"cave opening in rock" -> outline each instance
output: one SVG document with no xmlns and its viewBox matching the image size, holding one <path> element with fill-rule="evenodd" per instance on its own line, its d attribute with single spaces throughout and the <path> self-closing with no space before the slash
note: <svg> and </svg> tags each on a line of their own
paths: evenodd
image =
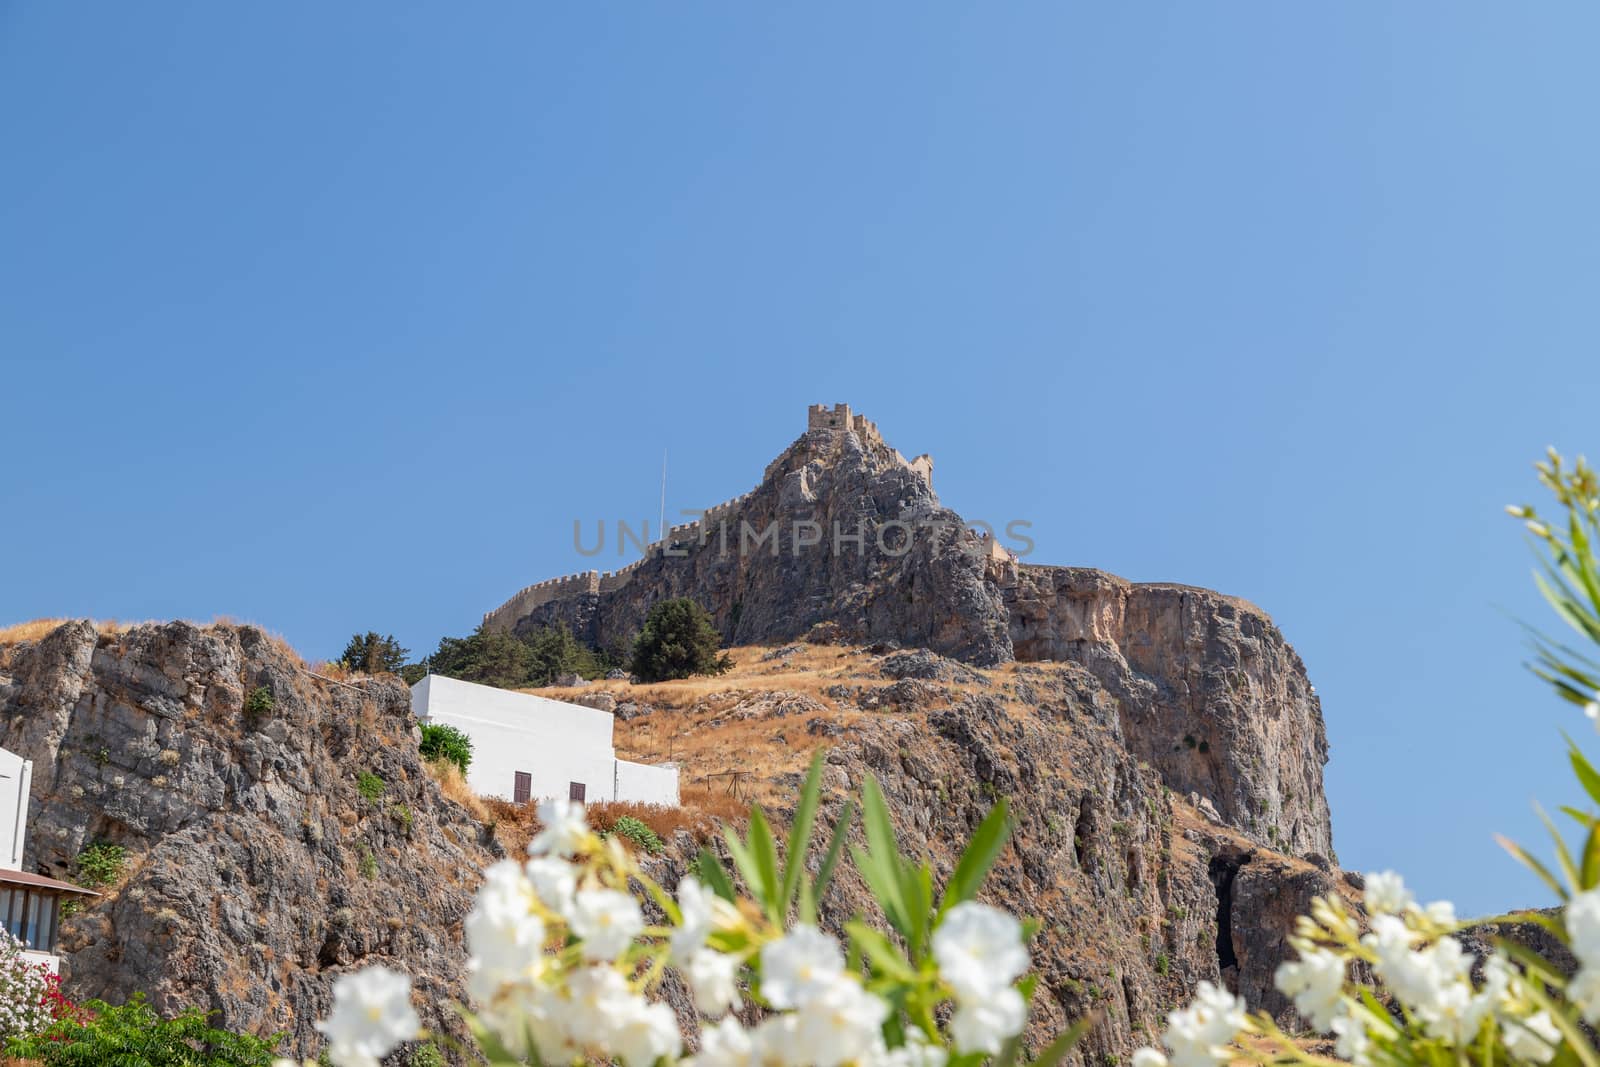
<svg viewBox="0 0 1600 1067">
<path fill-rule="evenodd" d="M 1237 968 L 1238 962 L 1234 948 L 1231 925 L 1231 915 L 1233 903 L 1233 883 L 1238 872 L 1247 861 L 1248 857 L 1215 856 L 1209 862 L 1208 873 L 1215 890 L 1217 903 L 1215 946 L 1219 969 L 1225 975 L 1229 968 Z"/>
<path fill-rule="evenodd" d="M 1080 800 L 1074 831 L 1074 846 L 1077 862 L 1080 869 L 1085 866 L 1086 854 L 1093 830 L 1093 818 L 1089 797 Z"/>
</svg>

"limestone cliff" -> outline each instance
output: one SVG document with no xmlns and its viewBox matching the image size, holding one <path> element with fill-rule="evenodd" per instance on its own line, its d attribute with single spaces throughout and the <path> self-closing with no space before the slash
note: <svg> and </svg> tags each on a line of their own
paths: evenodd
<svg viewBox="0 0 1600 1067">
<path fill-rule="evenodd" d="M 76 856 L 90 842 L 118 843 L 128 850 L 127 874 L 89 909 L 64 923 L 62 945 L 68 994 L 120 1001 L 141 990 L 163 1011 L 195 1005 L 216 1010 L 221 1026 L 260 1033 L 288 1032 L 285 1050 L 315 1054 L 313 1022 L 327 1010 L 333 977 L 367 963 L 386 962 L 413 975 L 431 1024 L 457 1029 L 446 1005 L 464 996 L 460 931 L 482 865 L 491 860 L 484 831 L 462 807 L 443 797 L 418 761 L 406 686 L 389 676 L 350 686 L 314 678 L 293 654 L 255 628 L 174 623 L 101 634 L 87 623 L 67 623 L 38 642 L 0 649 L 0 745 L 34 760 L 28 868 L 58 877 L 73 876 Z M 272 693 L 272 708 L 246 711 L 246 697 L 260 688 Z"/>
<path fill-rule="evenodd" d="M 560 621 L 596 647 L 626 645 L 653 602 L 688 595 L 705 605 L 731 644 L 777 643 L 810 634 L 848 642 L 890 641 L 985 665 L 1017 661 L 1078 663 L 1108 696 L 1130 751 L 1156 768 L 1169 788 L 1207 800 L 1228 825 L 1258 842 L 1330 867 L 1335 857 L 1322 776 L 1327 750 L 1320 705 L 1299 658 L 1264 612 L 1236 598 L 1177 584 L 1134 584 L 1099 570 L 1024 564 L 995 541 L 977 534 L 934 493 L 928 457 L 908 461 L 884 441 L 876 426 L 843 408 L 810 410 L 807 431 L 767 467 L 761 485 L 652 546 L 644 559 L 620 572 L 571 576 L 530 587 L 484 618 L 486 625 L 521 632 Z"/>
</svg>

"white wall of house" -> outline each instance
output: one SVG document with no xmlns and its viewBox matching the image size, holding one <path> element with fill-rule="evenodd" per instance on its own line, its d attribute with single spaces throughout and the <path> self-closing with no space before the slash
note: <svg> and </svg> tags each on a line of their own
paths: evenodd
<svg viewBox="0 0 1600 1067">
<path fill-rule="evenodd" d="M 679 781 L 678 768 L 672 764 L 656 766 L 636 763 L 618 759 L 616 763 L 616 798 L 644 803 L 677 806 L 679 802 Z"/>
<path fill-rule="evenodd" d="M 29 795 L 31 784 L 32 762 L 8 750 L 0 749 L 0 867 L 12 870 L 21 870 L 26 837 Z"/>
<path fill-rule="evenodd" d="M 679 804 L 677 768 L 642 765 L 616 759 L 612 738 L 613 716 L 606 711 L 429 674 L 412 687 L 412 711 L 420 721 L 452 725 L 467 734 L 473 742 L 473 757 L 467 773 L 468 784 L 480 795 L 513 798 L 518 771 L 531 777 L 531 798 L 568 797 L 572 782 L 584 785 L 586 800 L 622 800 L 671 805 Z"/>
</svg>

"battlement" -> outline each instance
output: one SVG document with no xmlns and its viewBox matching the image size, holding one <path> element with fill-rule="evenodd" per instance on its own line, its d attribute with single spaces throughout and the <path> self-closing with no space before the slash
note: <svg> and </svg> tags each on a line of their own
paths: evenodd
<svg viewBox="0 0 1600 1067">
<path fill-rule="evenodd" d="M 574 595 L 610 593 L 625 586 L 636 570 L 651 558 L 662 554 L 663 547 L 669 543 L 679 547 L 694 546 L 711 537 L 716 525 L 753 496 L 753 490 L 708 508 L 700 519 L 670 527 L 665 538 L 647 544 L 641 558 L 615 570 L 603 572 L 592 570 L 545 580 L 523 588 L 501 605 L 483 616 L 483 623 L 488 629 L 510 630 L 519 620 L 546 603 Z M 729 536 L 738 537 L 736 528 Z"/>
<path fill-rule="evenodd" d="M 831 410 L 825 405 L 809 405 L 807 415 L 807 431 L 822 430 L 851 430 L 861 437 L 864 443 L 870 441 L 882 443 L 882 437 L 876 425 L 861 415 L 853 413 L 849 404 L 834 404 Z"/>
</svg>

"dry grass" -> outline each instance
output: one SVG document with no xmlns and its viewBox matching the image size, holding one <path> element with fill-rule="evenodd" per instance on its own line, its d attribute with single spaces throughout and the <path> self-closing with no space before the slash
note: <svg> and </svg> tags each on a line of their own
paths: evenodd
<svg viewBox="0 0 1600 1067">
<path fill-rule="evenodd" d="M 496 818 L 489 803 L 481 798 L 467 785 L 464 775 L 454 763 L 443 759 L 425 761 L 425 766 L 429 774 L 438 783 L 442 794 L 466 808 L 479 823 L 487 823 Z"/>
<path fill-rule="evenodd" d="M 0 627 L 0 646 L 40 640 L 59 627 L 78 620 L 66 618 L 42 618 Z M 91 624 L 99 633 L 106 634 L 118 633 L 140 624 L 119 622 L 115 620 L 90 620 Z"/>
<path fill-rule="evenodd" d="M 38 641 L 61 626 L 79 620 L 64 618 L 42 618 L 0 627 L 0 647 L 7 647 L 22 643 Z M 228 616 L 219 616 L 208 623 L 192 623 L 203 628 L 252 626 L 265 634 L 270 644 L 298 664 L 305 666 L 305 661 L 283 636 L 259 624 L 234 619 Z M 162 624 L 164 620 L 123 621 L 113 620 L 88 620 L 100 635 L 114 635 L 123 633 L 138 626 Z"/>
<path fill-rule="evenodd" d="M 639 820 L 665 841 L 681 830 L 688 831 L 698 844 L 706 842 L 718 831 L 722 821 L 742 823 L 748 816 L 748 805 L 725 795 L 691 788 L 681 791 L 682 806 L 678 807 L 630 802 L 595 801 L 585 805 L 585 813 L 591 827 L 603 833 L 610 831 L 620 818 L 629 817 Z M 509 855 L 524 855 L 529 842 L 541 829 L 536 802 L 517 803 L 501 797 L 474 798 L 483 812 L 480 821 L 493 826 L 495 837 Z M 622 838 L 629 848 L 635 847 L 629 839 Z"/>
</svg>

